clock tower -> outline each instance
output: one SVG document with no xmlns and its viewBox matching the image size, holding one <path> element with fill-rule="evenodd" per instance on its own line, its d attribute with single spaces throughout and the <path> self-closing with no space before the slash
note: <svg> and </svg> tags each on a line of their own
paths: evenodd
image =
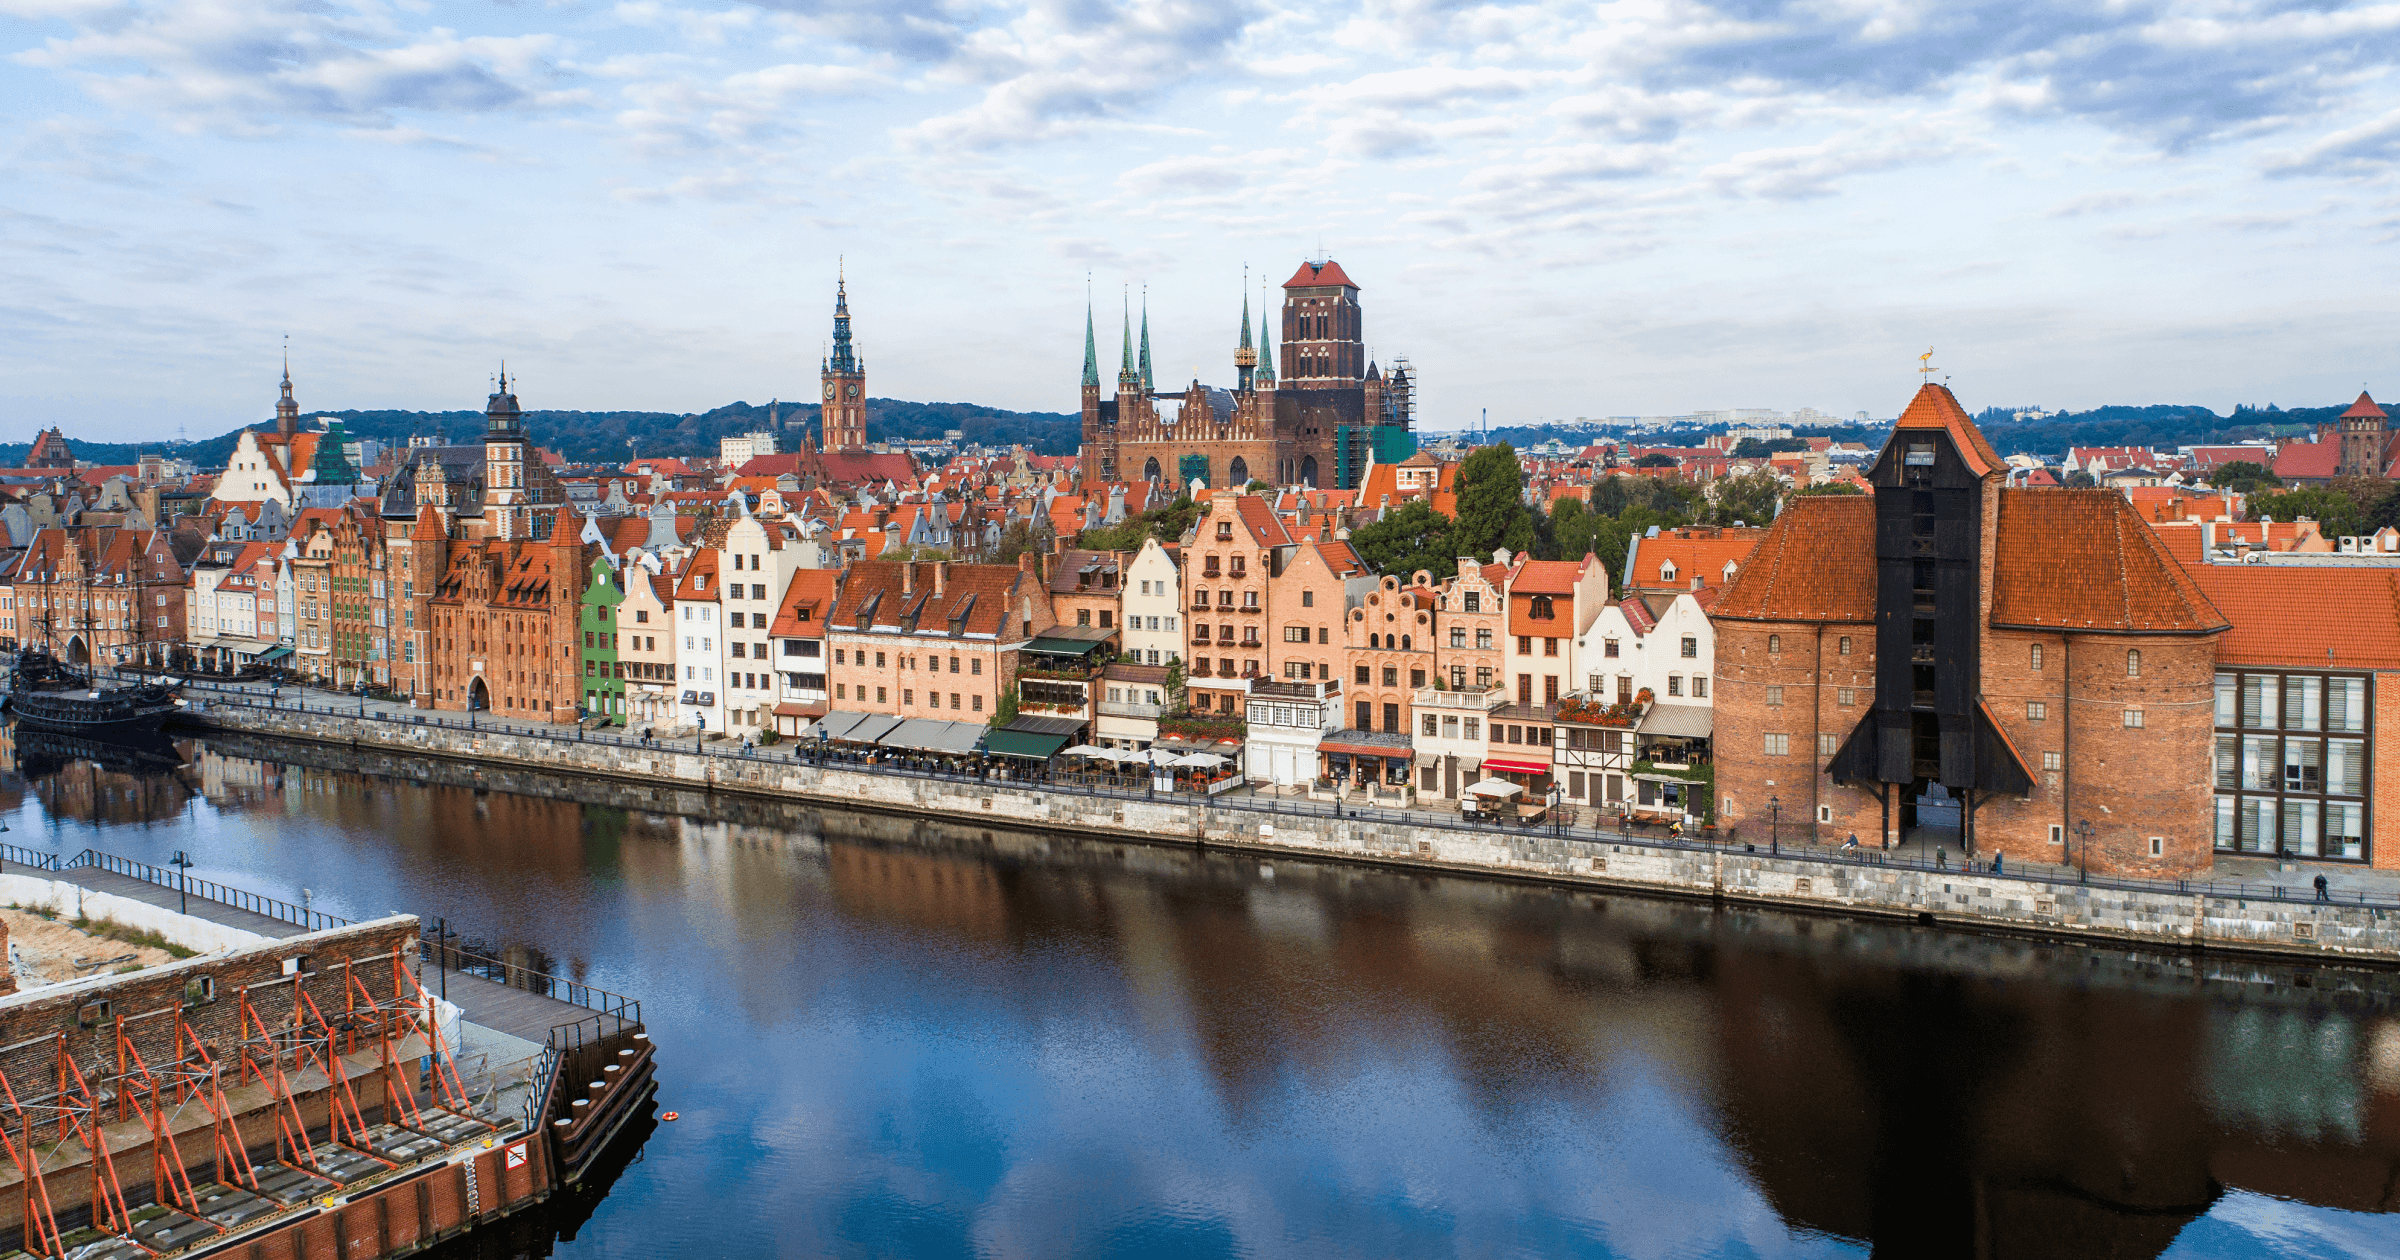
<svg viewBox="0 0 2400 1260">
<path fill-rule="evenodd" d="M 854 351 L 846 293 L 846 280 L 838 279 L 832 349 L 821 370 L 820 452 L 863 451 L 867 445 L 864 417 L 865 398 L 863 366 Z"/>
</svg>

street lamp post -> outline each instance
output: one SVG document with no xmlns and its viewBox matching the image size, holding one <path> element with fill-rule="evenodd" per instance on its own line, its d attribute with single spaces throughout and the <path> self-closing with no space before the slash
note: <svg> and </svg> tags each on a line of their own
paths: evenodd
<svg viewBox="0 0 2400 1260">
<path fill-rule="evenodd" d="M 2076 856 L 2079 866 L 2079 881 L 2088 882 L 2088 852 L 2093 826 L 2088 820 L 2078 820 L 2075 829 L 2078 839 Z"/>
<path fill-rule="evenodd" d="M 1779 853 L 1779 826 L 1780 804 L 1778 797 L 1771 796 L 1769 808 L 1770 822 L 1771 853 Z"/>
<path fill-rule="evenodd" d="M 695 753 L 702 752 L 706 726 L 706 713 L 696 714 Z"/>
<path fill-rule="evenodd" d="M 179 869 L 179 912 L 188 915 L 188 870 L 192 863 L 184 850 L 177 850 L 169 863 Z"/>
</svg>

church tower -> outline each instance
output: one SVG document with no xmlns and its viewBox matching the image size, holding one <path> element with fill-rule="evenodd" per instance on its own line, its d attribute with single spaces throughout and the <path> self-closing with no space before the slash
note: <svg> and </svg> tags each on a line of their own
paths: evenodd
<svg viewBox="0 0 2400 1260">
<path fill-rule="evenodd" d="M 503 366 L 494 392 L 487 400 L 486 458 L 484 508 L 486 532 L 492 537 L 521 538 L 532 534 L 526 484 L 526 449 L 522 415 Z"/>
<path fill-rule="evenodd" d="M 1367 368 L 1358 288 L 1335 261 L 1328 260 L 1304 262 L 1285 285 L 1282 337 L 1286 381 L 1297 389 L 1359 388 Z"/>
<path fill-rule="evenodd" d="M 279 399 L 276 405 L 276 433 L 290 436 L 298 429 L 298 410 L 293 391 L 293 385 L 289 372 L 288 351 L 285 357 Z"/>
<path fill-rule="evenodd" d="M 2383 456 L 2387 443 L 2388 415 L 2372 399 L 2368 392 L 2362 390 L 2358 400 L 2339 417 L 2338 475 L 2346 477 L 2379 477 L 2384 473 Z"/>
<path fill-rule="evenodd" d="M 821 452 L 863 451 L 867 445 L 864 420 L 865 397 L 863 367 L 854 350 L 846 293 L 846 278 L 838 278 L 832 351 L 821 370 L 822 398 L 820 445 Z"/>
</svg>

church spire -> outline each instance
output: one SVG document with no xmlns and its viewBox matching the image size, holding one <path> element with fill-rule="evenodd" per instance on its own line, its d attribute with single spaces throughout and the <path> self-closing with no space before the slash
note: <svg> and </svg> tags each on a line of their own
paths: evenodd
<svg viewBox="0 0 2400 1260">
<path fill-rule="evenodd" d="M 1274 338 L 1271 328 L 1269 309 L 1262 309 L 1259 319 L 1258 365 L 1253 380 L 1257 387 L 1270 388 L 1274 385 L 1276 378 L 1274 362 Z M 1271 306 L 1262 302 L 1262 306 Z"/>
<path fill-rule="evenodd" d="M 837 278 L 837 298 L 834 316 L 833 347 L 825 369 L 836 372 L 856 372 L 860 370 L 853 348 L 850 318 L 846 298 L 846 277 Z"/>
<path fill-rule="evenodd" d="M 1258 355 L 1253 343 L 1250 319 L 1250 306 L 1247 295 L 1246 268 L 1245 273 L 1239 341 L 1234 357 L 1241 391 L 1247 391 L 1253 388 L 1255 367 L 1258 361 Z"/>
<path fill-rule="evenodd" d="M 1145 393 L 1152 391 L 1154 387 L 1150 338 L 1147 310 L 1146 285 L 1145 286 L 1144 312 L 1142 318 L 1141 341 L 1139 371 L 1141 387 Z"/>
<path fill-rule="evenodd" d="M 1127 386 L 1134 384 L 1139 380 L 1135 367 L 1129 294 L 1123 296 L 1123 307 L 1122 320 L 1124 333 L 1122 358 L 1119 379 L 1120 393 Z"/>
<path fill-rule="evenodd" d="M 1082 385 L 1096 387 L 1099 383 L 1099 379 L 1097 366 L 1095 329 L 1091 305 L 1087 294 L 1087 318 L 1086 341 L 1082 380 Z"/>
<path fill-rule="evenodd" d="M 291 434 L 297 431 L 298 411 L 289 370 L 288 337 L 285 344 L 279 400 L 276 405 L 276 431 L 280 434 Z"/>
</svg>

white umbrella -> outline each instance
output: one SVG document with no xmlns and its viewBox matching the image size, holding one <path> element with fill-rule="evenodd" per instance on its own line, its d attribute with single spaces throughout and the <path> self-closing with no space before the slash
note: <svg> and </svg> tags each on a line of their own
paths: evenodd
<svg viewBox="0 0 2400 1260">
<path fill-rule="evenodd" d="M 1521 794 L 1524 790 L 1523 786 L 1494 778 L 1482 781 L 1469 786 L 1465 791 L 1469 794 L 1491 796 L 1509 797 Z"/>
<path fill-rule="evenodd" d="M 1178 763 L 1177 755 L 1165 749 L 1154 748 L 1129 754 L 1129 759 L 1135 762 L 1160 766 L 1171 766 Z"/>
<path fill-rule="evenodd" d="M 1103 749 L 1096 746 L 1086 744 L 1064 749 L 1064 755 L 1068 755 L 1092 757 L 1105 757 L 1113 760 L 1116 754 L 1111 750 Z"/>
<path fill-rule="evenodd" d="M 1190 767 L 1211 768 L 1225 764 L 1228 758 L 1212 753 L 1195 753 L 1177 759 L 1173 764 Z"/>
</svg>

